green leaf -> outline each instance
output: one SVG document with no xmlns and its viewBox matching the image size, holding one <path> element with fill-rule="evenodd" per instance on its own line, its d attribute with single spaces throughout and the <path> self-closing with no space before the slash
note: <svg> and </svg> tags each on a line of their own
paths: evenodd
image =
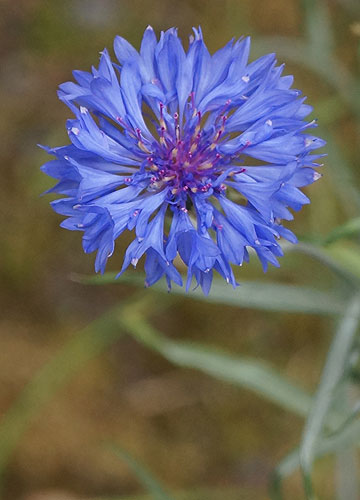
<svg viewBox="0 0 360 500">
<path fill-rule="evenodd" d="M 359 488 L 357 450 L 353 447 L 337 452 L 336 461 L 336 472 L 335 476 L 336 490 L 336 500 L 359 500 L 360 495 Z"/>
<path fill-rule="evenodd" d="M 309 416 L 306 422 L 300 446 L 300 459 L 304 477 L 304 482 L 309 498 L 313 497 L 311 482 L 311 473 L 312 465 L 315 455 L 315 450 L 318 440 L 323 428 L 328 414 L 335 397 L 335 392 L 344 372 L 356 331 L 357 331 L 360 317 L 360 295 L 356 295 L 350 303 L 335 335 L 327 357 L 325 365 Z"/>
<path fill-rule="evenodd" d="M 360 446 L 360 420 L 356 420 L 338 432 L 321 438 L 319 441 L 315 450 L 315 458 L 319 458 L 326 455 L 333 454 L 351 447 Z M 280 462 L 275 471 L 272 483 L 272 497 L 275 499 L 281 499 L 281 481 L 292 474 L 300 465 L 300 460 L 299 449 L 297 448 L 291 452 Z"/>
<path fill-rule="evenodd" d="M 299 286 L 265 282 L 242 282 L 238 288 L 234 289 L 229 285 L 219 280 L 214 280 L 210 294 L 206 298 L 200 288 L 187 293 L 183 287 L 174 286 L 169 296 L 180 295 L 192 300 L 197 300 L 240 307 L 272 311 L 297 312 L 312 314 L 329 315 L 341 314 L 345 305 L 345 299 L 332 293 L 320 291 L 312 288 Z M 138 272 L 133 273 L 129 271 L 115 281 L 116 273 L 106 273 L 101 276 L 86 276 L 76 275 L 71 278 L 81 283 L 91 285 L 118 284 L 128 284 L 138 286 L 144 286 L 145 276 Z M 147 293 L 157 292 L 168 293 L 165 284 L 160 282 L 152 286 Z"/>
<path fill-rule="evenodd" d="M 300 462 L 303 471 L 305 491 L 308 499 L 313 499 L 314 495 L 311 480 L 312 463 L 319 454 L 327 453 L 332 450 L 338 451 L 334 444 L 343 446 L 348 438 L 349 429 L 353 428 L 352 424 L 330 436 L 326 438 L 322 438 L 321 434 L 327 420 L 335 395 L 336 390 L 346 368 L 346 365 L 358 326 L 360 317 L 360 295 L 356 295 L 350 303 L 336 333 L 328 354 L 318 389 L 314 398 L 310 413 L 306 422 L 299 450 L 292 453 L 283 461 L 277 469 L 277 477 L 284 477 L 294 470 Z M 279 487 L 279 483 L 275 482 L 275 490 Z"/>
<path fill-rule="evenodd" d="M 172 498 L 168 495 L 155 477 L 150 472 L 125 450 L 117 446 L 111 445 L 111 449 L 114 453 L 117 456 L 126 462 L 128 466 L 132 469 L 138 479 L 143 485 L 146 489 L 151 495 L 154 500 L 172 500 Z"/>
<path fill-rule="evenodd" d="M 344 224 L 335 228 L 324 240 L 324 244 L 327 245 L 331 244 L 338 240 L 354 236 L 358 236 L 360 233 L 360 217 L 358 217 L 348 221 Z"/>
<path fill-rule="evenodd" d="M 135 308 L 132 312 L 129 308 L 126 317 L 121 318 L 123 328 L 143 344 L 156 351 L 172 363 L 180 366 L 197 370 L 218 379 L 252 391 L 272 402 L 303 417 L 307 415 L 311 405 L 311 396 L 304 390 L 284 377 L 276 370 L 265 363 L 256 359 L 236 357 L 200 344 L 173 341 L 168 339 L 143 320 Z"/>
<path fill-rule="evenodd" d="M 312 50 L 312 55 L 317 58 L 322 64 L 326 64 L 326 60 L 330 57 L 333 45 L 334 45 L 329 8 L 327 4 L 324 0 L 302 0 L 305 8 L 305 23 L 307 38 L 309 44 Z"/>
<path fill-rule="evenodd" d="M 162 346 L 161 353 L 171 362 L 183 367 L 195 369 L 215 378 L 249 390 L 287 410 L 291 411 L 301 416 L 306 416 L 311 405 L 311 396 L 298 386 L 288 380 L 277 371 L 266 363 L 253 358 L 235 357 L 200 344 L 189 344 L 172 342 Z"/>
</svg>

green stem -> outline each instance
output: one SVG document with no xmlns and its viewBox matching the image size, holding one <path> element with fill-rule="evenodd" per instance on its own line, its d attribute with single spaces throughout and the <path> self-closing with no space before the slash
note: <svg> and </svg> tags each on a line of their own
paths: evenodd
<svg viewBox="0 0 360 500">
<path fill-rule="evenodd" d="M 318 389 L 314 398 L 314 403 L 306 422 L 300 447 L 300 462 L 302 470 L 304 486 L 308 500 L 313 500 L 314 496 L 311 479 L 311 473 L 312 465 L 315 455 L 315 447 L 324 425 L 327 416 L 334 398 L 334 393 L 346 367 L 351 347 L 358 327 L 360 316 L 360 294 L 356 294 L 350 303 L 346 311 L 332 342 L 322 375 Z"/>
<path fill-rule="evenodd" d="M 336 496 L 337 500 L 357 500 L 359 497 L 358 466 L 357 455 L 357 450 L 354 448 L 349 448 L 344 450 L 340 450 L 337 454 L 336 459 L 336 479 L 335 483 L 336 487 Z M 352 387 L 347 385 L 343 387 L 337 403 L 350 412 L 351 410 L 351 406 L 354 401 L 354 394 L 352 394 Z M 351 413 L 356 413 L 356 411 Z"/>
</svg>

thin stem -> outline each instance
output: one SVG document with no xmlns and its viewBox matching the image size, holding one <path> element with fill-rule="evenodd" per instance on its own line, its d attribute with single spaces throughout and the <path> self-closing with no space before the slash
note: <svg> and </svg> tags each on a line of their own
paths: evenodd
<svg viewBox="0 0 360 500">
<path fill-rule="evenodd" d="M 305 426 L 300 447 L 300 460 L 303 476 L 304 487 L 308 500 L 313 500 L 314 496 L 311 479 L 311 473 L 312 465 L 315 455 L 315 448 L 322 431 L 324 424 L 334 398 L 335 391 L 346 367 L 351 347 L 358 327 L 360 315 L 360 295 L 359 293 L 354 296 L 347 309 L 335 335 L 330 348 L 323 371 L 319 386 L 314 399 L 314 403 L 307 420 Z"/>
</svg>

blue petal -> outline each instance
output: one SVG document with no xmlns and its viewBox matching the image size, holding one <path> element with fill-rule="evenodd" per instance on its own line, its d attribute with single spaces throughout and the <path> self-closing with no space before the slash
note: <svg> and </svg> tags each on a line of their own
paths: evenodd
<svg viewBox="0 0 360 500">
<path fill-rule="evenodd" d="M 123 65 L 129 61 L 137 60 L 139 56 L 138 52 L 135 49 L 127 40 L 120 36 L 116 36 L 114 42 L 114 51 L 117 58 L 121 65 Z"/>
</svg>

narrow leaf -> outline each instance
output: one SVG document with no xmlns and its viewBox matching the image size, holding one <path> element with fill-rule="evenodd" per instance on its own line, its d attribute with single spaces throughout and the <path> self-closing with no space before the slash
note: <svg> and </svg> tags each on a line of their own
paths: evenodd
<svg viewBox="0 0 360 500">
<path fill-rule="evenodd" d="M 348 221 L 344 224 L 335 228 L 324 240 L 324 244 L 328 245 L 338 240 L 354 236 L 358 236 L 360 233 L 360 217 L 357 217 Z"/>
<path fill-rule="evenodd" d="M 336 315 L 343 311 L 345 304 L 345 299 L 332 293 L 325 292 L 308 287 L 265 282 L 241 282 L 240 286 L 235 290 L 227 284 L 219 280 L 214 280 L 210 294 L 206 297 L 199 288 L 187 293 L 184 288 L 173 286 L 170 295 L 180 295 L 193 300 L 197 300 L 240 307 L 272 311 L 279 311 L 326 315 Z M 140 273 L 127 272 L 115 281 L 116 273 L 106 273 L 101 276 L 87 276 L 75 275 L 72 279 L 83 284 L 101 285 L 108 284 L 128 284 L 138 286 L 144 286 L 145 277 Z M 149 288 L 149 294 L 153 290 L 157 292 L 167 293 L 167 288 L 162 281 Z"/>
<path fill-rule="evenodd" d="M 308 418 L 306 422 L 300 447 L 300 458 L 302 469 L 304 474 L 305 486 L 308 492 L 309 498 L 312 498 L 312 490 L 310 477 L 312 465 L 315 455 L 315 450 L 328 413 L 334 400 L 334 394 L 338 384 L 344 372 L 349 354 L 358 326 L 360 314 L 360 296 L 356 295 L 350 303 L 336 333 L 330 349 L 315 398 Z"/>
<path fill-rule="evenodd" d="M 322 64 L 326 64 L 326 60 L 331 55 L 331 51 L 334 43 L 333 39 L 329 8 L 327 4 L 324 0 L 303 0 L 305 8 L 305 23 L 307 38 L 308 42 L 312 49 L 312 55 L 318 57 Z"/>
<path fill-rule="evenodd" d="M 315 450 L 315 458 L 319 458 L 327 455 L 337 453 L 350 447 L 360 446 L 360 420 L 356 420 L 338 432 L 330 435 L 326 437 L 322 437 L 319 441 Z M 300 465 L 300 461 L 299 448 L 297 448 L 291 452 L 280 462 L 275 471 L 272 484 L 273 496 L 274 499 L 281 499 L 281 481 L 292 474 Z"/>
<path fill-rule="evenodd" d="M 142 320 L 138 313 L 128 310 L 126 317 L 121 318 L 123 327 L 140 342 L 165 357 L 169 361 L 180 366 L 197 370 L 218 379 L 252 391 L 272 402 L 303 417 L 307 415 L 311 404 L 311 396 L 304 390 L 284 377 L 272 367 L 260 361 L 247 358 L 235 357 L 200 344 L 180 342 L 167 339 L 146 322 Z"/>
</svg>

